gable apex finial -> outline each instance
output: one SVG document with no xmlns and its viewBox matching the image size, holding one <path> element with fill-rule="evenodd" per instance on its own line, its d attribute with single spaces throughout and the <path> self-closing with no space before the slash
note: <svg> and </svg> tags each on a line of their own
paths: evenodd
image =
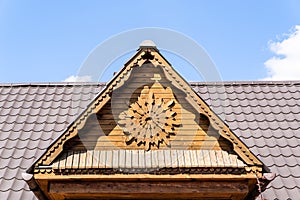
<svg viewBox="0 0 300 200">
<path fill-rule="evenodd" d="M 145 40 L 140 43 L 140 48 L 156 48 L 156 44 L 151 40 Z"/>
</svg>

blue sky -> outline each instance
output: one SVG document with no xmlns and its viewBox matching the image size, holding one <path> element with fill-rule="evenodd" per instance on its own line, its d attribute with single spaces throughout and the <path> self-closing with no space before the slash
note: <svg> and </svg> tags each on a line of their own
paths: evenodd
<svg viewBox="0 0 300 200">
<path fill-rule="evenodd" d="M 300 59 L 291 61 L 286 58 L 300 57 L 300 39 L 297 27 L 300 23 L 300 1 L 295 0 L 237 1 L 232 0 L 228 1 L 173 1 L 118 1 L 114 0 L 106 1 L 29 1 L 0 0 L 0 83 L 23 82 L 59 82 L 77 74 L 80 67 L 91 51 L 98 45 L 113 35 L 132 29 L 147 27 L 157 27 L 171 29 L 186 35 L 194 40 L 205 49 L 215 64 L 223 80 L 227 81 L 244 80 L 257 80 L 268 79 L 272 80 L 299 79 Z M 128 57 L 124 56 L 117 62 L 118 66 L 112 66 L 114 71 L 118 71 L 121 67 L 119 63 L 125 62 Z M 189 64 L 171 57 L 173 55 L 166 55 L 176 62 L 173 66 Z M 285 71 L 294 71 L 294 77 L 280 75 Z M 185 74 L 187 80 L 195 81 L 193 77 Z"/>
</svg>

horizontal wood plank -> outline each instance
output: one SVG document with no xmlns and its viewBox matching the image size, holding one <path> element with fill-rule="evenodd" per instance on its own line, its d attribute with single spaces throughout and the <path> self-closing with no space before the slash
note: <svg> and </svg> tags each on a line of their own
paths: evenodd
<svg viewBox="0 0 300 200">
<path fill-rule="evenodd" d="M 112 181 L 90 181 L 75 181 L 69 182 L 64 181 L 60 182 L 49 182 L 49 189 L 50 193 L 84 193 L 95 194 L 99 193 L 116 194 L 128 193 L 133 194 L 145 194 L 162 193 L 160 194 L 169 193 L 175 194 L 182 193 L 188 194 L 193 193 L 211 193 L 220 194 L 224 193 L 227 194 L 231 193 L 238 194 L 236 193 L 244 194 L 248 192 L 248 186 L 247 182 L 219 181 L 197 181 L 187 182 L 185 181 L 181 182 L 177 181 L 171 182 L 149 182 L 141 181 L 135 182 L 125 181 L 127 182 L 120 181 L 116 182 Z"/>
</svg>

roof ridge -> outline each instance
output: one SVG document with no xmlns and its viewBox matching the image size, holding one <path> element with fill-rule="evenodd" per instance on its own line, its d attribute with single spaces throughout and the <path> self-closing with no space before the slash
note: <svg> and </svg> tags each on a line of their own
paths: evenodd
<svg viewBox="0 0 300 200">
<path fill-rule="evenodd" d="M 43 86 L 44 87 L 48 87 L 67 86 L 104 86 L 107 84 L 104 82 L 34 82 L 32 83 L 0 83 L 0 87 L 29 87 L 27 86 L 39 87 Z"/>
<path fill-rule="evenodd" d="M 190 85 L 196 85 L 194 86 L 205 85 L 223 86 L 225 85 L 261 85 L 300 85 L 300 80 L 289 80 L 287 81 L 215 81 L 209 82 L 211 81 L 205 82 L 189 82 Z"/>
<path fill-rule="evenodd" d="M 300 80 L 277 81 L 257 81 L 253 80 L 255 81 L 203 81 L 197 82 L 193 81 L 189 82 L 188 83 L 193 86 L 206 85 L 213 85 L 218 86 L 218 85 L 222 86 L 227 85 L 300 85 Z M 83 86 L 81 85 L 88 86 L 98 86 L 96 85 L 103 86 L 107 84 L 108 83 L 102 82 L 30 82 L 28 83 L 0 83 L 0 87 L 16 87 L 37 86 L 66 86 Z"/>
</svg>

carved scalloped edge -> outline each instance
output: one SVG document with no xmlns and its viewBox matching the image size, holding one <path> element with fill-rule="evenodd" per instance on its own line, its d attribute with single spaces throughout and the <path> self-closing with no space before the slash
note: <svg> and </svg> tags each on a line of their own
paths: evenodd
<svg viewBox="0 0 300 200">
<path fill-rule="evenodd" d="M 147 169 L 143 168 L 121 168 L 123 169 L 115 168 L 89 168 L 91 169 L 85 168 L 66 168 L 64 169 L 35 169 L 34 172 L 47 175 L 51 174 L 52 175 L 65 175 L 69 174 L 74 175 L 74 171 L 78 176 L 85 174 L 101 175 L 106 174 L 104 175 L 112 174 L 110 175 L 116 174 L 120 174 L 125 173 L 122 175 L 128 175 L 129 176 L 138 172 L 140 172 L 140 174 L 144 174 Z M 197 171 L 204 172 L 208 172 L 212 174 L 222 174 L 222 175 L 226 174 L 230 177 L 230 172 L 240 173 L 238 174 L 241 175 L 247 173 L 253 173 L 257 172 L 256 168 L 252 167 L 239 168 L 223 167 L 198 167 L 194 168 L 190 167 L 185 167 L 187 168 L 152 168 L 154 169 L 148 168 L 149 172 L 153 172 L 161 170 L 162 171 L 155 174 L 160 175 L 169 174 L 170 172 L 180 174 L 190 173 L 190 171 L 197 174 Z M 257 174 L 260 176 L 263 174 Z"/>
<path fill-rule="evenodd" d="M 76 136 L 78 132 L 84 125 L 89 116 L 93 113 L 97 113 L 102 107 L 110 98 L 110 94 L 118 85 L 123 83 L 126 75 L 130 72 L 132 68 L 139 65 L 143 60 L 142 56 L 145 54 L 145 50 L 136 54 L 132 62 L 127 65 L 124 70 L 120 71 L 118 75 L 112 80 L 110 84 L 108 84 L 106 89 L 101 92 L 95 99 L 93 103 L 86 109 L 74 123 L 70 128 L 67 128 L 58 140 L 51 145 L 50 149 L 47 150 L 46 154 L 43 155 L 35 165 L 35 166 L 44 165 L 50 165 L 58 155 L 62 152 L 64 143 L 70 139 Z"/>
<path fill-rule="evenodd" d="M 190 87 L 185 87 L 184 84 L 175 76 L 180 76 L 172 69 L 167 69 L 168 65 L 162 65 L 162 67 L 179 85 L 185 92 L 188 95 L 198 104 L 198 108 L 200 108 L 200 112 L 205 115 L 209 119 L 212 126 L 217 130 L 219 130 L 219 134 L 229 141 L 233 144 L 234 150 L 248 165 L 261 165 L 262 167 L 262 164 L 250 151 L 224 123 L 199 97 Z"/>
</svg>

